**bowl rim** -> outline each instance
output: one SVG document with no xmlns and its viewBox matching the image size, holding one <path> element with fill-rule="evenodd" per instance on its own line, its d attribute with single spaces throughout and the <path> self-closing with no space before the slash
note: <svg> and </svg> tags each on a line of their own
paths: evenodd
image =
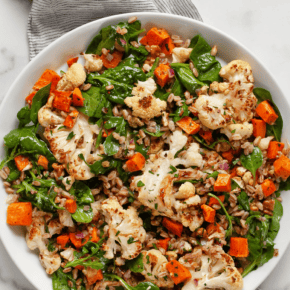
<svg viewBox="0 0 290 290">
<path fill-rule="evenodd" d="M 289 102 L 276 79 L 270 70 L 264 65 L 262 61 L 245 46 L 233 37 L 219 29 L 213 26 L 198 20 L 193 19 L 184 16 L 158 12 L 132 12 L 130 13 L 124 13 L 105 17 L 89 22 L 74 29 L 64 34 L 52 42 L 35 56 L 20 72 L 11 85 L 0 105 L 0 114 L 5 108 L 6 103 L 8 100 L 9 96 L 17 84 L 34 65 L 40 59 L 49 51 L 58 46 L 59 43 L 72 36 L 77 32 L 90 27 L 93 29 L 96 24 L 101 24 L 107 20 L 111 21 L 130 18 L 132 16 L 152 16 L 153 13 L 158 17 L 165 17 L 181 20 L 185 20 L 190 22 L 190 24 L 195 24 L 203 26 L 207 29 L 220 34 L 228 40 L 234 43 L 249 55 L 266 71 L 273 82 L 278 89 L 278 93 L 286 102 L 289 110 Z M 257 282 L 251 284 L 252 288 L 250 289 L 254 289 L 260 285 L 276 267 L 287 248 L 290 243 L 290 236 L 289 239 L 283 242 L 283 249 L 279 248 L 279 256 L 271 260 L 271 267 L 266 269 L 261 279 L 257 279 Z M 14 263 L 27 280 L 37 289 L 38 285 L 36 281 L 27 276 L 18 263 L 16 257 L 9 251 L 5 241 L 0 230 L 0 237 L 6 251 Z M 247 277 L 254 274 L 251 272 Z M 243 278 L 244 280 L 248 278 Z"/>
</svg>

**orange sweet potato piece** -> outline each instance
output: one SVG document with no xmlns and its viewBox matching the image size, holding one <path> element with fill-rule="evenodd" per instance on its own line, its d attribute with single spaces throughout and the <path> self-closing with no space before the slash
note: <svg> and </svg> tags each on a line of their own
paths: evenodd
<svg viewBox="0 0 290 290">
<path fill-rule="evenodd" d="M 290 162 L 289 158 L 284 155 L 282 155 L 279 159 L 275 160 L 274 164 L 274 170 L 276 175 L 283 178 L 283 179 L 287 179 L 290 175 Z"/>
<path fill-rule="evenodd" d="M 231 163 L 234 157 L 233 152 L 233 151 L 231 148 L 230 150 L 223 152 L 222 153 L 222 157 L 226 159 L 226 161 L 227 159 L 229 163 Z"/>
<path fill-rule="evenodd" d="M 273 181 L 269 179 L 266 179 L 261 185 L 263 192 L 265 197 L 267 197 L 274 193 L 276 190 L 276 189 L 275 185 Z"/>
<path fill-rule="evenodd" d="M 214 223 L 215 219 L 215 217 L 216 211 L 214 209 L 207 205 L 203 204 L 201 207 L 201 208 L 203 211 L 204 220 L 210 223 Z"/>
<path fill-rule="evenodd" d="M 278 151 L 282 151 L 284 147 L 284 143 L 279 142 L 275 141 L 271 141 L 269 144 L 269 146 L 267 152 L 267 157 L 270 159 L 276 159 L 277 157 Z"/>
<path fill-rule="evenodd" d="M 163 248 L 163 250 L 164 248 L 166 252 L 168 248 L 168 244 L 170 240 L 170 238 L 164 238 L 166 239 L 162 239 L 158 240 L 158 246 Z"/>
<path fill-rule="evenodd" d="M 256 137 L 261 136 L 259 137 L 264 138 L 266 135 L 266 124 L 263 120 L 255 119 L 250 120 L 252 121 L 253 127 L 253 136 Z"/>
<path fill-rule="evenodd" d="M 208 206 L 212 207 L 211 206 L 215 204 L 219 205 L 219 203 L 217 199 L 213 197 L 210 197 L 210 199 L 208 205 Z M 225 198 L 225 196 L 223 195 L 219 196 L 216 196 L 222 201 L 220 202 L 224 202 Z"/>
<path fill-rule="evenodd" d="M 77 208 L 77 204 L 75 200 L 71 199 L 67 199 L 65 204 L 65 208 L 72 214 L 76 212 Z"/>
<path fill-rule="evenodd" d="M 76 122 L 77 118 L 79 114 L 80 113 L 76 110 L 73 110 L 66 118 L 63 124 L 65 126 L 69 128 L 73 128 Z"/>
<path fill-rule="evenodd" d="M 146 34 L 139 42 L 143 45 L 145 46 L 148 45 L 148 40 Z"/>
<path fill-rule="evenodd" d="M 38 80 L 33 87 L 34 90 L 38 90 L 47 85 L 52 82 L 50 92 L 54 91 L 57 84 L 60 79 L 60 77 L 55 71 L 48 69 L 45 70 L 45 71 Z"/>
<path fill-rule="evenodd" d="M 14 160 L 16 165 L 19 171 L 23 171 L 26 167 L 31 165 L 31 163 L 29 159 L 29 158 L 22 155 L 19 155 L 14 158 Z"/>
<path fill-rule="evenodd" d="M 67 60 L 67 64 L 69 68 L 70 66 L 78 61 L 78 57 L 74 57 L 76 58 L 69 58 L 71 59 Z"/>
<path fill-rule="evenodd" d="M 28 95 L 25 99 L 28 104 L 31 105 L 32 105 L 32 101 L 34 96 L 36 93 L 36 91 L 34 91 Z"/>
<path fill-rule="evenodd" d="M 212 132 L 210 131 L 205 131 L 201 129 L 202 130 L 199 130 L 198 134 L 199 132 L 199 134 L 206 142 L 208 144 L 212 143 L 214 141 L 212 136 Z"/>
<path fill-rule="evenodd" d="M 80 265 L 77 265 L 73 268 L 80 270 L 81 272 L 84 268 L 84 266 Z"/>
<path fill-rule="evenodd" d="M 107 56 L 103 54 L 101 56 L 102 62 L 103 60 L 103 65 L 107 68 L 115 68 L 119 64 L 122 59 L 123 55 L 123 53 L 117 50 L 116 50 L 111 54 L 113 57 L 114 58 L 110 61 L 109 61 Z"/>
<path fill-rule="evenodd" d="M 70 96 L 72 92 L 70 91 L 54 91 L 55 98 L 54 99 L 52 105 L 55 108 L 63 111 L 68 112 L 70 111 L 70 107 L 72 100 L 70 97 Z"/>
<path fill-rule="evenodd" d="M 17 202 L 9 205 L 7 209 L 7 224 L 12 225 L 18 225 L 27 226 L 31 225 L 32 221 L 32 206 L 31 202 Z"/>
<path fill-rule="evenodd" d="M 145 163 L 145 158 L 141 153 L 137 152 L 138 153 L 134 154 L 132 158 L 131 158 L 127 161 L 126 162 L 127 167 L 130 172 L 133 172 L 141 170 L 144 167 Z"/>
<path fill-rule="evenodd" d="M 98 281 L 102 280 L 103 278 L 102 270 L 101 269 L 97 270 L 90 267 L 87 268 L 86 276 L 88 285 L 92 285 Z"/>
<path fill-rule="evenodd" d="M 73 98 L 72 102 L 73 106 L 84 106 L 84 97 L 83 99 L 82 94 L 79 88 L 75 88 L 73 92 Z"/>
<path fill-rule="evenodd" d="M 219 233 L 223 230 L 221 230 L 221 226 L 217 223 L 213 223 L 209 224 L 206 228 L 206 231 L 208 235 L 209 236 L 216 232 L 220 232 Z"/>
<path fill-rule="evenodd" d="M 236 176 L 237 176 L 237 167 L 236 166 L 231 170 L 230 177 L 231 178 L 232 178 Z"/>
<path fill-rule="evenodd" d="M 183 225 L 180 223 L 172 220 L 166 217 L 164 217 L 162 221 L 162 225 L 166 228 L 172 233 L 178 236 L 178 237 L 182 237 L 181 236 L 183 229 Z"/>
<path fill-rule="evenodd" d="M 166 55 L 171 55 L 173 50 L 175 47 L 175 46 L 171 38 L 170 37 L 166 39 L 165 39 L 161 46 L 161 52 L 165 54 Z"/>
<path fill-rule="evenodd" d="M 269 124 L 273 124 L 276 120 L 278 117 L 278 116 L 273 108 L 268 101 L 264 101 L 260 103 L 256 109 L 256 112 L 265 122 Z"/>
<path fill-rule="evenodd" d="M 40 155 L 38 159 L 37 164 L 41 166 L 46 170 L 48 170 L 48 166 L 49 162 L 47 158 L 45 156 L 41 155 Z"/>
<path fill-rule="evenodd" d="M 170 276 L 176 285 L 190 278 L 191 278 L 191 274 L 189 270 L 176 260 L 173 260 L 166 264 L 166 268 L 167 270 L 170 274 Z"/>
<path fill-rule="evenodd" d="M 200 125 L 193 121 L 191 117 L 188 116 L 184 117 L 175 123 L 188 134 L 196 134 L 200 129 Z"/>
<path fill-rule="evenodd" d="M 148 31 L 146 37 L 147 37 L 147 41 L 148 45 L 161 45 L 164 40 L 170 37 L 166 30 L 161 28 L 159 29 L 158 29 L 155 27 L 154 27 Z"/>
<path fill-rule="evenodd" d="M 157 80 L 156 82 L 163 88 L 169 80 L 169 71 L 170 67 L 168 65 L 164 64 L 161 64 L 155 69 L 154 74 L 155 75 Z"/>
<path fill-rule="evenodd" d="M 65 234 L 58 236 L 56 240 L 57 244 L 61 245 L 62 248 L 65 248 L 66 244 L 68 243 L 70 238 L 69 239 L 69 234 Z"/>
<path fill-rule="evenodd" d="M 214 187 L 214 191 L 219 192 L 230 192 L 231 190 L 231 178 L 229 174 L 219 174 L 217 180 L 215 182 Z"/>
<path fill-rule="evenodd" d="M 98 242 L 100 238 L 98 237 L 97 232 L 97 228 L 94 227 L 91 234 L 91 238 L 90 241 L 96 243 Z"/>
<path fill-rule="evenodd" d="M 80 248 L 85 245 L 88 241 L 89 239 L 89 235 L 88 235 L 83 238 L 78 238 L 77 239 L 76 234 L 80 234 L 78 233 L 69 233 L 69 236 L 71 241 L 76 248 Z"/>
<path fill-rule="evenodd" d="M 249 254 L 248 245 L 248 241 L 246 238 L 236 237 L 231 237 L 230 242 L 230 246 L 229 255 L 236 257 L 247 257 Z"/>
</svg>

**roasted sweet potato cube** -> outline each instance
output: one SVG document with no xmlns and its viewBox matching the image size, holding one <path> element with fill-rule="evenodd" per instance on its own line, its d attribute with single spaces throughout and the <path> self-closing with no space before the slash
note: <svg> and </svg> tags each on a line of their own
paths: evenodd
<svg viewBox="0 0 290 290">
<path fill-rule="evenodd" d="M 175 123 L 188 134 L 196 134 L 200 129 L 200 125 L 193 121 L 191 117 L 188 116 L 184 117 Z"/>
<path fill-rule="evenodd" d="M 138 153 L 134 154 L 132 158 L 131 158 L 127 161 L 126 162 L 127 167 L 130 172 L 133 172 L 141 170 L 144 167 L 145 163 L 145 158 L 141 153 L 137 152 Z"/>
<path fill-rule="evenodd" d="M 41 155 L 40 155 L 38 159 L 38 160 L 37 164 L 41 166 L 46 170 L 48 170 L 48 166 L 49 162 L 47 158 L 45 156 Z"/>
<path fill-rule="evenodd" d="M 10 225 L 16 225 L 29 226 L 32 222 L 32 206 L 31 202 L 17 202 L 9 205 L 7 211 L 7 223 Z"/>
<path fill-rule="evenodd" d="M 267 152 L 267 157 L 270 159 L 276 159 L 277 157 L 278 152 L 283 150 L 284 146 L 284 143 L 279 142 L 275 141 L 271 141 L 269 144 L 269 146 Z"/>
<path fill-rule="evenodd" d="M 148 31 L 146 37 L 147 37 L 147 41 L 148 45 L 161 45 L 164 40 L 170 37 L 166 30 L 161 28 L 159 29 L 158 29 L 155 27 L 154 27 Z"/>
<path fill-rule="evenodd" d="M 214 223 L 215 219 L 215 215 L 216 213 L 215 209 L 214 209 L 207 205 L 203 204 L 201 207 L 201 208 L 203 211 L 204 220 L 210 223 Z"/>
<path fill-rule="evenodd" d="M 76 110 L 73 110 L 66 118 L 63 124 L 65 126 L 69 128 L 73 128 L 76 122 L 77 118 L 79 114 L 80 113 Z"/>
<path fill-rule="evenodd" d="M 52 83 L 51 87 L 51 91 L 54 91 L 57 84 L 60 79 L 60 77 L 55 71 L 48 69 L 47 68 L 38 80 L 33 87 L 34 90 L 38 90 L 43 87 L 49 84 L 50 83 Z"/>
<path fill-rule="evenodd" d="M 230 192 L 231 190 L 231 178 L 229 174 L 219 174 L 217 180 L 215 182 L 214 187 L 214 191 L 219 192 Z"/>
<path fill-rule="evenodd" d="M 287 179 L 290 175 L 290 162 L 289 158 L 284 155 L 281 156 L 281 157 L 274 162 L 274 170 L 276 175 L 283 178 L 283 179 Z"/>
<path fill-rule="evenodd" d="M 70 97 L 70 96 L 72 92 L 70 91 L 54 91 L 54 95 L 55 95 L 52 105 L 54 108 L 67 112 L 71 111 L 70 110 L 70 105 L 71 107 L 72 100 Z"/>
<path fill-rule="evenodd" d="M 19 155 L 15 157 L 14 160 L 18 170 L 21 171 L 23 171 L 28 170 L 32 168 L 32 164 L 29 159 L 30 158 L 22 155 Z"/>
<path fill-rule="evenodd" d="M 268 179 L 264 180 L 264 181 L 261 186 L 265 197 L 267 197 L 274 193 L 276 190 L 276 189 L 275 185 L 273 181 L 269 179 Z"/>
<path fill-rule="evenodd" d="M 175 46 L 171 38 L 170 37 L 166 39 L 165 39 L 161 46 L 161 52 L 165 54 L 166 55 L 171 55 L 173 50 L 175 47 Z"/>
<path fill-rule="evenodd" d="M 155 75 L 157 80 L 156 82 L 162 87 L 164 87 L 167 83 L 169 80 L 169 73 L 170 67 L 168 65 L 164 64 L 161 64 L 155 69 L 154 74 Z"/>
<path fill-rule="evenodd" d="M 265 122 L 269 124 L 273 124 L 276 120 L 278 117 L 278 116 L 273 108 L 268 101 L 264 101 L 260 103 L 256 109 L 256 112 Z"/>
<path fill-rule="evenodd" d="M 229 255 L 236 257 L 247 257 L 249 254 L 248 244 L 248 240 L 246 238 L 236 237 L 231 237 L 230 242 L 230 246 Z"/>
</svg>

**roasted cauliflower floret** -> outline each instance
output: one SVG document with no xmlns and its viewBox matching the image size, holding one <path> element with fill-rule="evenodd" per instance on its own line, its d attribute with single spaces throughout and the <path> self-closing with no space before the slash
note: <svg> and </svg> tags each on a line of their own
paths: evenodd
<svg viewBox="0 0 290 290">
<path fill-rule="evenodd" d="M 69 227 L 73 227 L 74 225 L 71 215 L 66 209 L 62 210 L 58 210 L 59 217 L 60 223 L 64 226 Z"/>
<path fill-rule="evenodd" d="M 146 82 L 138 81 L 138 82 L 137 86 L 133 88 L 132 93 L 132 95 L 140 97 L 144 97 L 146 96 L 153 95 L 157 88 L 157 86 L 153 78 L 150 78 L 145 81 Z"/>
<path fill-rule="evenodd" d="M 149 119 L 160 116 L 165 109 L 166 111 L 167 104 L 166 102 L 154 97 L 153 95 L 157 88 L 157 86 L 153 78 L 150 78 L 144 82 L 138 81 L 137 87 L 133 87 L 132 93 L 133 97 L 127 97 L 124 101 L 127 106 L 133 109 L 133 115 L 145 119 Z"/>
<path fill-rule="evenodd" d="M 230 140 L 232 140 L 234 135 L 236 137 L 235 140 L 238 140 L 247 139 L 252 135 L 253 131 L 253 125 L 249 123 L 246 122 L 242 124 L 231 124 L 226 127 L 221 129 L 220 132 L 226 135 L 229 139 Z"/>
<path fill-rule="evenodd" d="M 73 128 L 67 128 L 63 126 L 63 118 L 58 118 L 59 114 L 58 111 L 45 106 L 38 112 L 38 118 L 41 125 L 45 127 L 44 136 L 50 144 L 50 149 L 59 163 L 63 163 L 71 178 L 78 180 L 87 180 L 94 176 L 94 174 L 90 172 L 90 168 L 86 164 L 79 156 L 82 154 L 86 160 L 91 160 L 95 161 L 100 159 L 98 151 L 91 153 L 92 146 L 95 134 L 98 134 L 99 130 L 98 126 L 89 124 L 88 117 L 81 113 L 80 112 Z"/>
<path fill-rule="evenodd" d="M 241 275 L 235 266 L 233 261 L 231 257 L 223 252 L 222 247 L 215 245 L 217 246 L 207 247 L 208 249 L 205 253 L 204 248 L 199 247 L 195 247 L 193 253 L 179 259 L 179 262 L 189 269 L 192 277 L 188 280 L 187 280 L 181 290 L 193 290 L 214 289 L 237 290 L 242 290 L 243 286 L 243 281 Z M 217 249 L 217 255 L 214 254 Z M 199 258 L 198 251 L 200 255 L 201 254 Z"/>
<path fill-rule="evenodd" d="M 57 85 L 57 90 L 70 91 L 71 91 L 75 88 L 78 87 L 84 83 L 86 79 L 86 74 L 83 66 L 79 63 L 73 63 L 69 68 L 65 74 L 64 74 L 60 80 Z"/>
<path fill-rule="evenodd" d="M 159 287 L 166 287 L 166 289 L 174 287 L 174 283 L 170 276 L 170 275 L 166 268 L 166 263 L 167 265 L 168 261 L 165 256 L 163 256 L 159 250 L 151 249 L 153 250 L 146 251 L 142 251 L 143 256 L 143 260 L 144 270 L 140 273 L 145 276 L 146 281 L 149 281 L 153 283 Z"/>
<path fill-rule="evenodd" d="M 221 69 L 219 74 L 225 81 L 233 83 L 237 81 L 240 81 L 246 83 L 252 83 L 254 82 L 254 78 L 252 73 L 252 69 L 249 63 L 245 61 L 239 60 L 235 60 L 229 63 Z"/>
<path fill-rule="evenodd" d="M 60 251 L 60 256 L 65 259 L 69 261 L 73 261 L 74 259 L 74 253 L 75 249 L 74 249 L 70 247 L 65 250 L 61 252 Z"/>
<path fill-rule="evenodd" d="M 45 225 L 51 217 L 51 215 L 44 215 L 40 214 L 33 217 L 31 225 L 27 227 L 26 241 L 29 249 L 34 250 L 38 248 L 40 253 L 39 254 L 39 258 L 41 263 L 46 270 L 47 274 L 51 274 L 59 268 L 61 263 L 61 259 L 59 255 L 55 253 L 49 252 L 47 248 L 48 239 L 44 237 L 45 233 Z M 59 232 L 54 229 L 56 224 L 52 223 L 50 227 L 52 232 Z"/>
<path fill-rule="evenodd" d="M 225 77 L 225 81 L 230 81 L 228 82 L 220 83 L 214 82 L 210 85 L 210 89 L 213 94 L 209 95 L 205 94 L 201 94 L 197 100 L 195 106 L 198 112 L 198 116 L 203 125 L 213 130 L 225 127 L 229 124 L 234 123 L 241 123 L 248 122 L 253 116 L 253 111 L 256 105 L 257 100 L 253 93 L 253 82 L 254 80 L 251 73 L 249 75 L 250 67 L 248 63 L 245 68 L 242 69 L 238 64 L 236 72 L 232 70 L 228 73 L 221 73 L 229 70 L 229 68 L 234 66 L 231 63 L 221 69 L 220 75 Z"/>
<path fill-rule="evenodd" d="M 189 198 L 195 195 L 195 187 L 192 183 L 188 182 L 185 182 L 185 183 L 181 185 L 178 191 L 175 195 L 176 198 L 178 199 L 182 199 Z"/>
<path fill-rule="evenodd" d="M 173 192 L 173 183 L 176 178 L 175 174 L 182 174 L 181 172 L 186 170 L 178 170 L 173 174 L 169 174 L 171 170 L 170 165 L 176 166 L 179 164 L 187 164 L 184 166 L 193 166 L 184 158 L 174 158 L 175 154 L 187 144 L 187 137 L 180 131 L 175 131 L 167 142 L 169 143 L 170 149 L 159 154 L 153 162 L 149 161 L 145 166 L 143 175 L 134 177 L 131 185 L 135 190 L 139 192 L 138 199 L 141 203 L 151 209 L 153 215 L 160 215 L 167 216 L 182 223 L 183 225 L 188 227 L 193 231 L 201 225 L 203 221 L 203 216 L 198 212 L 197 208 L 200 202 L 200 197 L 192 192 L 188 198 L 186 196 L 182 197 L 181 194 Z M 197 160 L 203 159 L 198 150 L 193 152 L 197 155 Z M 142 187 L 138 187 L 137 185 L 140 180 L 146 185 Z M 189 148 L 194 147 L 200 148 L 198 144 L 192 143 Z"/>
<path fill-rule="evenodd" d="M 130 260 L 138 256 L 142 249 L 142 243 L 145 241 L 146 233 L 143 227 L 143 222 L 141 218 L 139 218 L 136 209 L 130 206 L 127 210 L 124 210 L 115 197 L 110 197 L 102 202 L 101 209 L 105 217 L 105 219 L 108 225 L 107 227 L 108 239 L 103 247 L 106 253 L 103 257 L 110 259 L 114 258 L 114 254 L 116 254 L 117 250 L 121 250 L 121 257 Z"/>
<path fill-rule="evenodd" d="M 173 61 L 171 62 L 176 63 L 182 63 L 186 62 L 189 58 L 192 51 L 192 48 L 176 47 L 175 47 L 172 52 Z"/>
<path fill-rule="evenodd" d="M 127 106 L 133 109 L 133 110 L 132 114 L 137 117 L 139 117 L 143 119 L 149 119 L 160 116 L 162 113 L 162 111 L 166 110 L 167 104 L 166 102 L 156 98 L 152 95 L 148 95 L 148 96 L 141 97 L 135 96 L 131 97 L 127 97 L 124 102 Z"/>
<path fill-rule="evenodd" d="M 90 71 L 88 72 L 93 72 L 100 71 L 103 67 L 103 62 L 100 56 L 92 54 L 84 54 L 85 64 L 84 66 L 86 70 Z"/>
</svg>

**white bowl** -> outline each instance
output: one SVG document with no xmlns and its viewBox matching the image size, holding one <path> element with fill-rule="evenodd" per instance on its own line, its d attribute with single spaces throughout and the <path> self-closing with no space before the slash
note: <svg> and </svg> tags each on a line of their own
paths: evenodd
<svg viewBox="0 0 290 290">
<path fill-rule="evenodd" d="M 166 28 L 171 34 L 176 34 L 186 38 L 191 38 L 197 34 L 201 34 L 208 41 L 211 46 L 217 45 L 219 59 L 223 62 L 229 62 L 235 59 L 241 59 L 249 62 L 252 67 L 255 80 L 255 86 L 267 89 L 271 92 L 274 100 L 279 108 L 284 120 L 284 125 L 290 121 L 289 111 L 289 105 L 273 76 L 254 55 L 238 42 L 231 37 L 209 25 L 184 17 L 159 13 L 144 13 L 122 14 L 101 19 L 82 26 L 66 34 L 55 41 L 46 48 L 29 63 L 16 79 L 7 94 L 0 108 L 0 120 L 1 128 L 0 137 L 1 143 L 6 134 L 18 125 L 16 114 L 25 103 L 25 98 L 33 85 L 45 69 L 58 70 L 65 63 L 67 59 L 78 54 L 86 49 L 91 40 L 103 27 L 127 20 L 135 14 L 142 23 L 142 27 L 149 28 L 154 26 Z M 34 253 L 28 249 L 24 238 L 25 230 L 21 227 L 11 227 L 6 224 L 6 207 L 5 201 L 7 194 L 1 185 L 0 192 L 1 201 L 0 206 L 0 233 L 4 246 L 14 262 L 31 283 L 38 289 L 45 290 L 52 290 L 52 279 L 46 274 L 38 259 L 38 254 Z M 275 242 L 279 252 L 279 256 L 271 260 L 262 267 L 248 275 L 244 280 L 244 290 L 254 289 L 263 282 L 279 261 L 283 254 L 290 240 L 287 222 L 290 218 L 290 210 L 284 210 L 284 215 L 281 221 L 281 227 Z M 290 194 L 283 194 L 283 205 L 290 204 Z M 284 126 L 283 137 L 290 136 L 290 126 Z M 0 152 L 1 160 L 4 156 L 4 146 L 0 146 Z"/>
</svg>

